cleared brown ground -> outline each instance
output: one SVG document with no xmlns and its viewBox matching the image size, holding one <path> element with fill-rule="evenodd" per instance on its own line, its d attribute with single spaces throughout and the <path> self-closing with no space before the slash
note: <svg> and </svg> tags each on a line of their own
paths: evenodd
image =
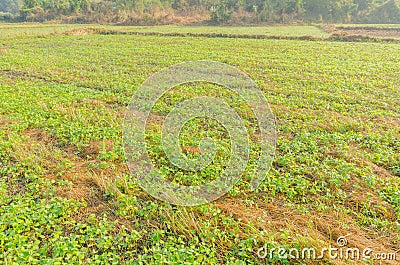
<svg viewBox="0 0 400 265">
<path fill-rule="evenodd" d="M 400 39 L 400 29 L 390 29 L 374 28 L 376 29 L 370 28 L 354 28 L 356 29 L 350 28 L 346 28 L 340 30 L 344 32 L 344 33 L 352 35 L 363 35 L 372 37 L 383 38 L 391 38 Z"/>
</svg>

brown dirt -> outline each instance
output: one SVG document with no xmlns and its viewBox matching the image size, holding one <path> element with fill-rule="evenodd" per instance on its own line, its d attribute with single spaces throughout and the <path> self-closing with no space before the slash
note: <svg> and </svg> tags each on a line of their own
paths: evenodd
<svg viewBox="0 0 400 265">
<path fill-rule="evenodd" d="M 73 182 L 72 186 L 63 186 L 56 189 L 55 193 L 59 196 L 71 199 L 84 200 L 88 206 L 86 212 L 99 212 L 106 209 L 108 203 L 104 196 L 104 191 L 111 188 L 116 176 L 128 173 L 127 166 L 116 166 L 112 168 L 103 169 L 88 166 L 97 161 L 93 160 L 87 160 L 98 155 L 100 143 L 94 141 L 84 148 L 82 152 L 77 152 L 77 148 L 71 145 L 63 146 L 56 137 L 51 135 L 47 132 L 37 128 L 27 130 L 22 134 L 29 139 L 19 147 L 17 151 L 21 156 L 18 160 L 24 158 L 25 154 L 28 155 L 34 154 L 35 160 L 43 166 L 48 172 L 47 178 L 55 180 L 67 180 Z M 72 167 L 68 168 L 63 168 L 59 166 L 66 160 L 72 162 Z M 113 145 L 112 141 L 105 141 L 106 149 L 111 149 Z M 53 155 L 60 151 L 61 149 L 61 155 Z"/>
<path fill-rule="evenodd" d="M 333 25 L 324 25 L 322 28 L 327 32 L 332 34 L 330 38 L 331 40 L 348 41 L 370 41 L 383 40 L 396 42 L 400 41 L 400 28 L 390 28 L 368 27 L 336 27 Z"/>
<path fill-rule="evenodd" d="M 0 115 L 0 127 L 11 125 L 11 124 L 15 124 L 17 122 L 8 119 L 8 118 L 2 115 Z"/>
<path fill-rule="evenodd" d="M 393 28 L 373 27 L 336 27 L 337 30 L 339 30 L 344 33 L 351 35 L 363 35 L 372 37 L 385 38 L 399 38 L 400 40 L 400 28 Z"/>
<path fill-rule="evenodd" d="M 199 147 L 197 146 L 184 146 L 183 145 L 182 150 L 184 154 L 199 155 L 201 154 L 201 151 Z"/>
<path fill-rule="evenodd" d="M 55 188 L 55 196 L 86 202 L 86 207 L 82 207 L 70 217 L 77 222 L 86 222 L 89 215 L 94 215 L 98 218 L 103 218 L 106 213 L 107 220 L 115 222 L 115 226 L 112 231 L 117 234 L 124 229 L 135 230 L 132 221 L 116 215 L 114 202 L 108 200 L 105 194 L 105 190 L 111 190 L 118 194 L 120 191 L 114 184 L 116 179 L 129 172 L 127 166 L 123 164 L 115 164 L 111 167 L 102 169 L 90 166 L 91 163 L 95 163 L 97 161 L 89 158 L 98 155 L 100 142 L 92 141 L 78 156 L 76 153 L 77 147 L 69 145 L 61 145 L 59 139 L 51 135 L 47 132 L 37 128 L 32 128 L 23 132 L 23 135 L 28 137 L 27 141 L 21 145 L 17 151 L 23 152 L 22 156 L 34 154 L 36 160 L 50 173 L 44 177 L 55 181 L 66 180 L 71 181 L 71 185 L 59 186 Z M 72 163 L 72 168 L 61 168 L 60 164 L 66 159 Z M 105 141 L 106 149 L 111 149 L 113 145 L 112 141 Z M 139 198 L 145 198 L 149 199 L 147 194 L 139 192 L 136 196 Z M 23 182 L 19 182 L 18 189 L 23 191 Z M 62 156 L 53 155 L 61 150 Z M 122 187 L 127 190 L 127 187 Z"/>
<path fill-rule="evenodd" d="M 77 28 L 79 29 L 74 29 L 67 31 L 66 31 L 62 33 L 54 33 L 50 34 L 53 36 L 55 35 L 68 36 L 73 36 L 86 35 L 98 33 L 98 32 L 103 29 L 91 28 Z"/>
<path fill-rule="evenodd" d="M 374 37 L 383 38 L 399 38 L 400 40 L 400 31 L 397 32 L 395 31 L 381 30 L 383 29 L 377 30 L 359 30 L 347 29 L 342 31 L 346 32 L 347 34 L 356 35 L 362 35 Z"/>
</svg>

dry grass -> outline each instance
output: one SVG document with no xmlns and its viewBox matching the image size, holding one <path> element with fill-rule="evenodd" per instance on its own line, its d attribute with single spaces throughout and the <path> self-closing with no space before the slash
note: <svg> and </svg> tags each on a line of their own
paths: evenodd
<svg viewBox="0 0 400 265">
<path fill-rule="evenodd" d="M 74 29 L 59 33 L 54 33 L 50 34 L 53 36 L 57 35 L 64 36 L 78 36 L 82 35 L 95 34 L 105 29 L 99 28 L 89 28 L 84 27 L 86 28 L 78 28 Z"/>
<path fill-rule="evenodd" d="M 87 207 L 81 209 L 81 216 L 75 216 L 83 220 L 90 214 L 95 214 L 99 215 L 112 212 L 112 207 L 105 196 L 105 191 L 111 189 L 116 192 L 119 190 L 113 185 L 117 177 L 128 172 L 127 166 L 119 166 L 112 169 L 101 169 L 90 166 L 95 160 L 100 150 L 100 142 L 92 142 L 81 151 L 79 152 L 75 146 L 62 146 L 57 138 L 40 129 L 29 129 L 23 132 L 23 135 L 27 140 L 14 147 L 15 160 L 22 161 L 32 158 L 34 163 L 42 165 L 47 173 L 46 178 L 56 181 L 65 180 L 69 181 L 71 185 L 58 186 L 55 190 L 55 195 L 69 199 L 73 199 L 86 202 Z M 110 150 L 113 145 L 111 141 L 106 141 L 105 146 Z M 89 158 L 93 160 L 86 160 Z"/>
<path fill-rule="evenodd" d="M 352 217 L 343 212 L 313 212 L 313 215 L 303 214 L 296 211 L 289 207 L 276 203 L 259 203 L 250 207 L 236 199 L 224 197 L 216 202 L 216 206 L 223 210 L 224 214 L 231 215 L 236 219 L 244 222 L 244 224 L 250 224 L 262 230 L 272 232 L 290 230 L 291 239 L 289 240 L 294 244 L 299 244 L 305 247 L 313 246 L 319 251 L 323 248 L 331 246 L 336 248 L 336 241 L 340 236 L 345 236 L 350 244 L 347 247 L 363 249 L 369 248 L 386 253 L 392 253 L 398 250 L 398 246 L 395 241 L 395 235 L 381 234 L 365 229 L 360 228 Z M 342 261 L 329 260 L 334 264 L 343 264 Z M 280 242 L 279 235 L 275 240 Z M 386 264 L 396 264 L 390 262 Z M 316 264 L 310 262 L 307 264 Z"/>
</svg>

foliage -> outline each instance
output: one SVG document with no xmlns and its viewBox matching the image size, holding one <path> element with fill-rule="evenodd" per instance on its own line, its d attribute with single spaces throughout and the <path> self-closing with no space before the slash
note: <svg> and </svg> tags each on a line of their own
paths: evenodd
<svg viewBox="0 0 400 265">
<path fill-rule="evenodd" d="M 400 1 L 396 0 L 390 0 L 376 7 L 375 9 L 371 10 L 369 16 L 368 15 L 367 21 L 371 23 L 400 23 Z"/>
<path fill-rule="evenodd" d="M 214 23 L 227 23 L 234 19 L 244 19 L 243 10 L 249 13 L 252 22 L 273 22 L 284 23 L 297 21 L 312 22 L 345 22 L 400 23 L 400 7 L 399 0 L 329 0 L 325 1 L 311 0 L 230 0 L 217 1 L 213 0 L 147 0 L 141 1 L 111 0 L 23 0 L 23 7 L 15 0 L 3 0 L 0 4 L 0 12 L 12 14 L 16 14 L 19 10 L 23 19 L 41 21 L 51 19 L 60 19 L 72 16 L 84 21 L 123 22 L 128 23 L 129 19 L 145 19 L 151 17 L 156 17 L 159 12 L 161 21 L 163 12 L 176 16 L 190 17 L 197 14 L 204 14 L 202 20 L 208 20 L 207 12 Z"/>
<path fill-rule="evenodd" d="M 18 15 L 20 9 L 22 5 L 22 0 L 1 0 L 0 3 L 0 21 L 3 17 L 3 19 L 10 19 L 15 16 Z"/>
<path fill-rule="evenodd" d="M 229 9 L 229 5 L 228 1 L 221 1 L 212 6 L 210 10 L 211 12 L 211 17 L 212 21 L 221 23 L 225 23 L 229 21 L 230 20 L 232 15 L 233 9 Z"/>
</svg>

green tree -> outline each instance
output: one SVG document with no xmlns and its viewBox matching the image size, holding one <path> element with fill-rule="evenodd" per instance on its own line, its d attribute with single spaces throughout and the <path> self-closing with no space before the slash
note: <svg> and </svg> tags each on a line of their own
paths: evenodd
<svg viewBox="0 0 400 265">
<path fill-rule="evenodd" d="M 14 0 L 0 0 L 0 12 L 5 13 L 13 14 L 14 15 L 18 13 L 21 5 L 21 2 Z"/>
</svg>

